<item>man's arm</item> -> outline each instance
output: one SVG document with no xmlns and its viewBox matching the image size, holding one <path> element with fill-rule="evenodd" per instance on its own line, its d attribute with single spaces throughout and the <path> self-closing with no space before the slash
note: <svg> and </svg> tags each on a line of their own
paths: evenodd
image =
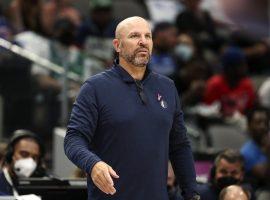
<svg viewBox="0 0 270 200">
<path fill-rule="evenodd" d="M 186 134 L 186 129 L 184 123 L 183 117 L 183 113 L 180 107 L 180 101 L 176 90 L 175 88 L 176 110 L 175 112 L 173 126 L 170 134 L 169 155 L 175 173 L 180 186 L 183 192 L 184 200 L 191 200 L 193 196 L 197 194 L 196 187 L 196 175 L 195 173 L 193 157 L 189 141 Z"/>
<path fill-rule="evenodd" d="M 99 189 L 107 194 L 113 194 L 116 192 L 113 181 L 111 177 L 118 178 L 118 176 L 114 170 L 110 166 L 104 162 L 91 150 L 90 146 L 92 145 L 93 138 L 96 130 L 98 118 L 98 107 L 94 87 L 90 83 L 86 82 L 82 87 L 80 92 L 73 107 L 70 120 L 67 129 L 67 133 L 65 137 L 64 144 L 65 153 L 70 160 L 80 168 L 84 170 L 86 173 L 90 174 L 93 182 Z"/>
<path fill-rule="evenodd" d="M 102 160 L 90 150 L 90 146 L 97 126 L 98 112 L 95 94 L 95 91 L 93 87 L 90 83 L 86 82 L 82 87 L 73 107 L 69 123 L 67 129 L 67 133 L 65 137 L 64 144 L 65 153 L 70 160 L 75 164 L 86 172 L 89 173 L 97 162 Z"/>
</svg>

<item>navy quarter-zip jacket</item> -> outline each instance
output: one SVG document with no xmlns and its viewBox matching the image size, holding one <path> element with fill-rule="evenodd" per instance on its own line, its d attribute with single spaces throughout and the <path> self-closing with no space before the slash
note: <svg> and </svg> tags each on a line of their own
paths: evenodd
<svg viewBox="0 0 270 200">
<path fill-rule="evenodd" d="M 112 68 L 88 79 L 83 85 L 73 107 L 64 143 L 65 152 L 68 158 L 79 167 L 90 175 L 92 168 L 97 162 L 102 160 L 112 167 L 120 177 L 119 179 L 114 179 L 114 185 L 117 191 L 114 195 L 108 195 L 99 190 L 93 183 L 90 177 L 88 177 L 88 200 L 168 200 L 167 187 L 166 189 L 168 161 L 170 159 L 172 163 L 183 193 L 184 199 L 189 199 L 196 191 L 195 173 L 192 154 L 189 142 L 187 138 L 178 94 L 174 85 L 173 81 L 161 75 L 156 74 L 148 70 L 144 78 L 141 82 L 143 94 L 140 94 L 140 91 L 133 78 L 119 65 L 115 64 Z M 141 95 L 145 98 L 143 103 Z"/>
</svg>

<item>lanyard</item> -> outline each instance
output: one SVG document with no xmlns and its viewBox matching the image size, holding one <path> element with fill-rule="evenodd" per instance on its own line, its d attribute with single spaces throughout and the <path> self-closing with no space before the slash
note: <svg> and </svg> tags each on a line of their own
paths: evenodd
<svg viewBox="0 0 270 200">
<path fill-rule="evenodd" d="M 11 186 L 13 191 L 13 196 L 14 194 L 15 198 L 19 197 L 19 195 L 13 184 L 12 180 L 10 176 L 6 167 L 4 169 L 3 167 L 3 172 L 5 177 L 7 181 L 10 185 Z"/>
</svg>

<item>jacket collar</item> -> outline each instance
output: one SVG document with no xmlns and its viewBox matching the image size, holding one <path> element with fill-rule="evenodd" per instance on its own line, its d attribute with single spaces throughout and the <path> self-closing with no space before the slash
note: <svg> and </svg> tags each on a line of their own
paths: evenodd
<svg viewBox="0 0 270 200">
<path fill-rule="evenodd" d="M 113 65 L 113 69 L 121 78 L 124 82 L 129 83 L 134 83 L 135 81 L 133 77 L 119 64 L 119 60 L 117 57 L 114 61 Z M 144 76 L 142 80 L 142 82 L 145 82 L 148 78 L 149 80 L 149 78 L 152 73 L 148 66 L 147 65 L 146 70 Z"/>
</svg>

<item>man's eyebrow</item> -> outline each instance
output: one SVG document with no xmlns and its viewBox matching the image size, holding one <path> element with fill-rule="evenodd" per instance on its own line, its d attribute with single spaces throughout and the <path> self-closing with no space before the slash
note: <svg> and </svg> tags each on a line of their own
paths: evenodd
<svg viewBox="0 0 270 200">
<path fill-rule="evenodd" d="M 127 35 L 140 34 L 140 32 L 133 31 L 135 32 L 131 32 Z"/>
<path fill-rule="evenodd" d="M 131 32 L 127 35 L 139 34 L 148 35 L 152 35 L 151 32 L 143 33 L 135 31 L 133 32 Z"/>
</svg>

